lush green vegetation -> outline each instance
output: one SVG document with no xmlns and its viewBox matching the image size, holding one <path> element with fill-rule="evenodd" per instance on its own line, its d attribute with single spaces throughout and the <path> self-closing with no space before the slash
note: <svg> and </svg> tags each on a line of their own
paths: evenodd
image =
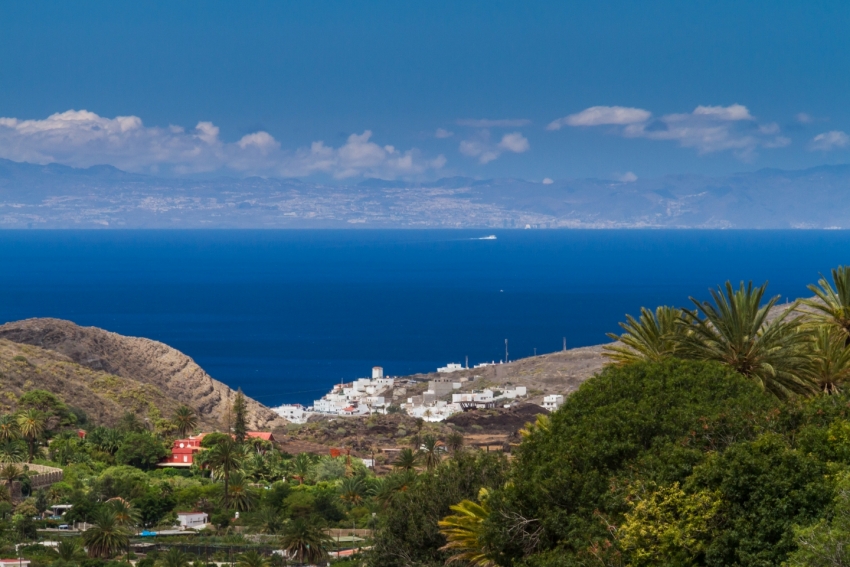
<svg viewBox="0 0 850 567">
<path fill-rule="evenodd" d="M 611 364 L 568 397 L 561 409 L 525 427 L 509 461 L 506 455 L 465 449 L 460 434 L 441 436 L 423 426 L 411 445 L 396 456 L 391 473 L 378 477 L 353 458 L 280 453 L 271 443 L 247 437 L 244 397 L 237 395 L 229 420 L 232 434 L 209 433 L 191 470 L 156 468 L 174 436 L 191 433 L 198 423 L 190 408 L 181 408 L 170 418 L 143 422 L 130 413 L 114 428 L 94 427 L 81 439 L 75 427 L 86 418 L 46 392 L 34 391 L 18 400 L 18 413 L 0 417 L 0 555 L 15 553 L 11 544 L 38 539 L 38 528 L 57 521 L 33 519 L 55 503 L 73 504 L 62 522 L 85 521 L 95 525 L 78 539 L 66 538 L 56 550 L 30 544 L 21 549 L 37 564 L 96 566 L 125 559 L 136 530 L 174 526 L 178 510 L 197 509 L 209 513 L 213 527 L 194 538 L 178 538 L 168 551 L 151 552 L 140 567 L 183 566 L 215 557 L 247 567 L 268 567 L 284 560 L 271 549 L 286 550 L 290 560 L 303 563 L 325 562 L 335 543 L 327 528 L 371 528 L 373 532 L 362 555 L 337 563 L 377 567 L 434 566 L 454 562 L 482 567 L 650 567 L 850 566 L 850 391 L 844 387 L 850 376 L 850 269 L 840 268 L 810 288 L 817 297 L 779 309 L 762 287 L 726 285 L 713 292 L 710 302 L 693 300 L 693 310 L 663 307 L 628 318 L 617 341 L 606 349 Z M 65 479 L 46 490 L 31 491 L 27 462 L 63 467 Z M 8 496 L 12 483 L 19 483 L 26 498 L 12 505 Z"/>
<path fill-rule="evenodd" d="M 129 546 L 142 530 L 162 531 L 177 524 L 177 511 L 198 510 L 208 513 L 212 525 L 197 535 L 173 536 L 158 545 L 173 546 L 168 553 L 153 551 L 142 562 L 144 567 L 159 565 L 182 566 L 205 560 L 231 560 L 246 567 L 267 566 L 284 561 L 271 550 L 287 550 L 289 562 L 303 563 L 329 560 L 328 552 L 338 547 L 329 530 L 345 535 L 357 528 L 374 528 L 389 515 L 399 515 L 393 504 L 400 503 L 409 488 L 418 487 L 419 498 L 436 490 L 435 478 L 451 474 L 455 487 L 443 485 L 441 498 L 416 511 L 422 518 L 423 537 L 437 545 L 441 537 L 435 522 L 448 512 L 450 504 L 476 493 L 478 484 L 498 485 L 505 479 L 506 463 L 503 457 L 463 453 L 463 437 L 449 439 L 451 450 L 424 425 L 413 444 L 395 463 L 395 472 L 379 478 L 357 458 L 282 453 L 270 442 L 247 436 L 246 404 L 241 392 L 236 396 L 231 413 L 233 434 L 213 433 L 205 434 L 191 469 L 157 468 L 175 437 L 193 433 L 198 421 L 191 409 L 181 406 L 170 419 L 143 420 L 128 412 L 115 427 L 92 427 L 81 437 L 78 416 L 53 394 L 35 389 L 19 400 L 20 412 L 0 417 L 0 556 L 15 556 L 14 544 L 24 543 L 23 556 L 41 565 L 94 567 L 127 559 Z M 32 463 L 63 468 L 64 479 L 42 490 L 31 490 Z M 84 522 L 94 526 L 73 537 L 63 533 L 38 533 L 39 529 Z M 44 518 L 53 504 L 73 505 L 61 519 Z M 60 538 L 62 547 L 52 550 L 36 544 L 38 540 Z M 19 484 L 22 498 L 11 499 L 13 483 Z M 373 542 L 368 538 L 347 546 L 368 546 Z"/>
<path fill-rule="evenodd" d="M 725 285 L 712 293 L 712 302 L 693 300 L 693 309 L 645 309 L 622 324 L 625 333 L 606 349 L 611 365 L 581 386 L 557 412 L 526 427 L 503 483 L 478 482 L 483 490 L 455 503 L 438 524 L 443 538 L 426 543 L 435 555 L 419 563 L 437 565 L 448 560 L 483 566 L 755 566 L 850 565 L 850 553 L 845 549 L 850 533 L 850 397 L 843 387 L 850 375 L 850 269 L 842 266 L 810 288 L 817 297 L 775 310 L 777 298 L 765 299 L 765 287 Z M 372 565 L 387 564 L 387 557 L 376 557 Z"/>
</svg>

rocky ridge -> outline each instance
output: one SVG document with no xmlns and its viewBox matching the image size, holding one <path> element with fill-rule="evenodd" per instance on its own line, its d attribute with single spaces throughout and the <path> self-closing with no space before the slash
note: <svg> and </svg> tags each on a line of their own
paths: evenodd
<svg viewBox="0 0 850 567">
<path fill-rule="evenodd" d="M 95 327 L 81 327 L 69 321 L 49 318 L 37 318 L 13 322 L 0 326 L 0 339 L 20 345 L 30 345 L 38 348 L 41 356 L 77 365 L 92 372 L 92 377 L 112 376 L 149 388 L 152 403 L 162 403 L 162 415 L 168 415 L 166 409 L 173 405 L 185 404 L 196 411 L 202 425 L 220 428 L 226 421 L 227 409 L 235 394 L 229 387 L 211 377 L 187 355 L 162 343 L 144 338 L 124 336 Z M 286 421 L 257 401 L 246 397 L 249 411 L 249 428 L 259 430 L 272 430 L 285 426 Z M 68 389 L 72 383 L 63 383 L 60 376 L 48 383 L 62 390 Z M 81 407 L 80 392 L 71 391 L 68 403 Z M 86 384 L 86 379 L 80 371 L 74 371 L 80 383 Z M 32 388 L 43 387 L 48 389 L 48 384 L 39 385 L 33 381 Z M 106 412 L 107 401 L 101 404 Z M 7 382 L 8 378 L 2 377 L 0 381 Z M 41 355 L 45 351 L 53 354 Z"/>
</svg>

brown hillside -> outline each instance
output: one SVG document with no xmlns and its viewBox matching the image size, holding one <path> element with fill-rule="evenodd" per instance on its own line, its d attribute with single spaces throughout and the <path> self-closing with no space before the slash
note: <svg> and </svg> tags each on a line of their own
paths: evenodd
<svg viewBox="0 0 850 567">
<path fill-rule="evenodd" d="M 81 327 L 69 321 L 47 318 L 41 318 L 13 322 L 0 326 L 0 338 L 16 343 L 34 346 L 63 355 L 69 360 L 96 373 L 123 378 L 158 391 L 172 404 L 185 404 L 195 410 L 205 426 L 220 427 L 226 420 L 228 402 L 235 393 L 224 384 L 212 378 L 188 356 L 162 343 L 144 338 L 128 337 L 93 327 Z M 285 420 L 255 400 L 247 397 L 249 413 L 249 428 L 260 430 L 271 430 L 285 425 Z M 63 396 L 69 404 L 83 407 L 82 397 L 70 391 L 68 396 Z"/>
<path fill-rule="evenodd" d="M 0 395 L 0 413 L 15 411 L 18 396 L 34 389 L 44 389 L 56 394 L 69 404 L 85 411 L 91 422 L 98 424 L 114 425 L 127 410 L 144 416 L 153 408 L 157 408 L 164 417 L 170 416 L 180 404 L 154 386 L 81 366 L 62 354 L 29 345 L 17 344 L 0 338 L 0 384 L 2 388 Z"/>
</svg>

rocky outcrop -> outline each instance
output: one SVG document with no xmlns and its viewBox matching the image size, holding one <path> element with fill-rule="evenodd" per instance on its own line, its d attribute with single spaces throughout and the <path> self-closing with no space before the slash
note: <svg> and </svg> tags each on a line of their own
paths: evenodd
<svg viewBox="0 0 850 567">
<path fill-rule="evenodd" d="M 194 409 L 204 424 L 221 427 L 226 421 L 227 410 L 235 394 L 229 387 L 211 377 L 187 355 L 162 343 L 144 338 L 124 336 L 95 327 L 81 327 L 69 321 L 49 318 L 38 318 L 14 322 L 0 326 L 0 338 L 16 343 L 30 345 L 61 354 L 77 364 L 97 372 L 101 372 L 153 386 L 168 397 Z M 249 428 L 259 430 L 272 430 L 287 423 L 268 408 L 251 398 L 247 398 L 249 414 Z"/>
</svg>

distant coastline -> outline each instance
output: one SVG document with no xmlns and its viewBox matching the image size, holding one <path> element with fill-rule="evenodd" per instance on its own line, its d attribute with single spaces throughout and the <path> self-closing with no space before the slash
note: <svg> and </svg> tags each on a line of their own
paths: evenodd
<svg viewBox="0 0 850 567">
<path fill-rule="evenodd" d="M 125 172 L 108 165 L 79 169 L 57 164 L 39 165 L 0 159 L 0 228 L 137 228 L 152 229 L 175 228 L 263 229 L 276 228 L 399 228 L 556 229 L 833 229 L 850 228 L 850 165 L 830 165 L 797 171 L 767 169 L 718 177 L 699 175 L 670 175 L 658 178 L 617 181 L 602 179 L 565 179 L 546 183 L 512 179 L 479 179 L 455 177 L 420 183 L 372 179 L 349 185 L 330 185 L 294 179 L 217 177 L 206 179 L 156 177 Z"/>
</svg>

